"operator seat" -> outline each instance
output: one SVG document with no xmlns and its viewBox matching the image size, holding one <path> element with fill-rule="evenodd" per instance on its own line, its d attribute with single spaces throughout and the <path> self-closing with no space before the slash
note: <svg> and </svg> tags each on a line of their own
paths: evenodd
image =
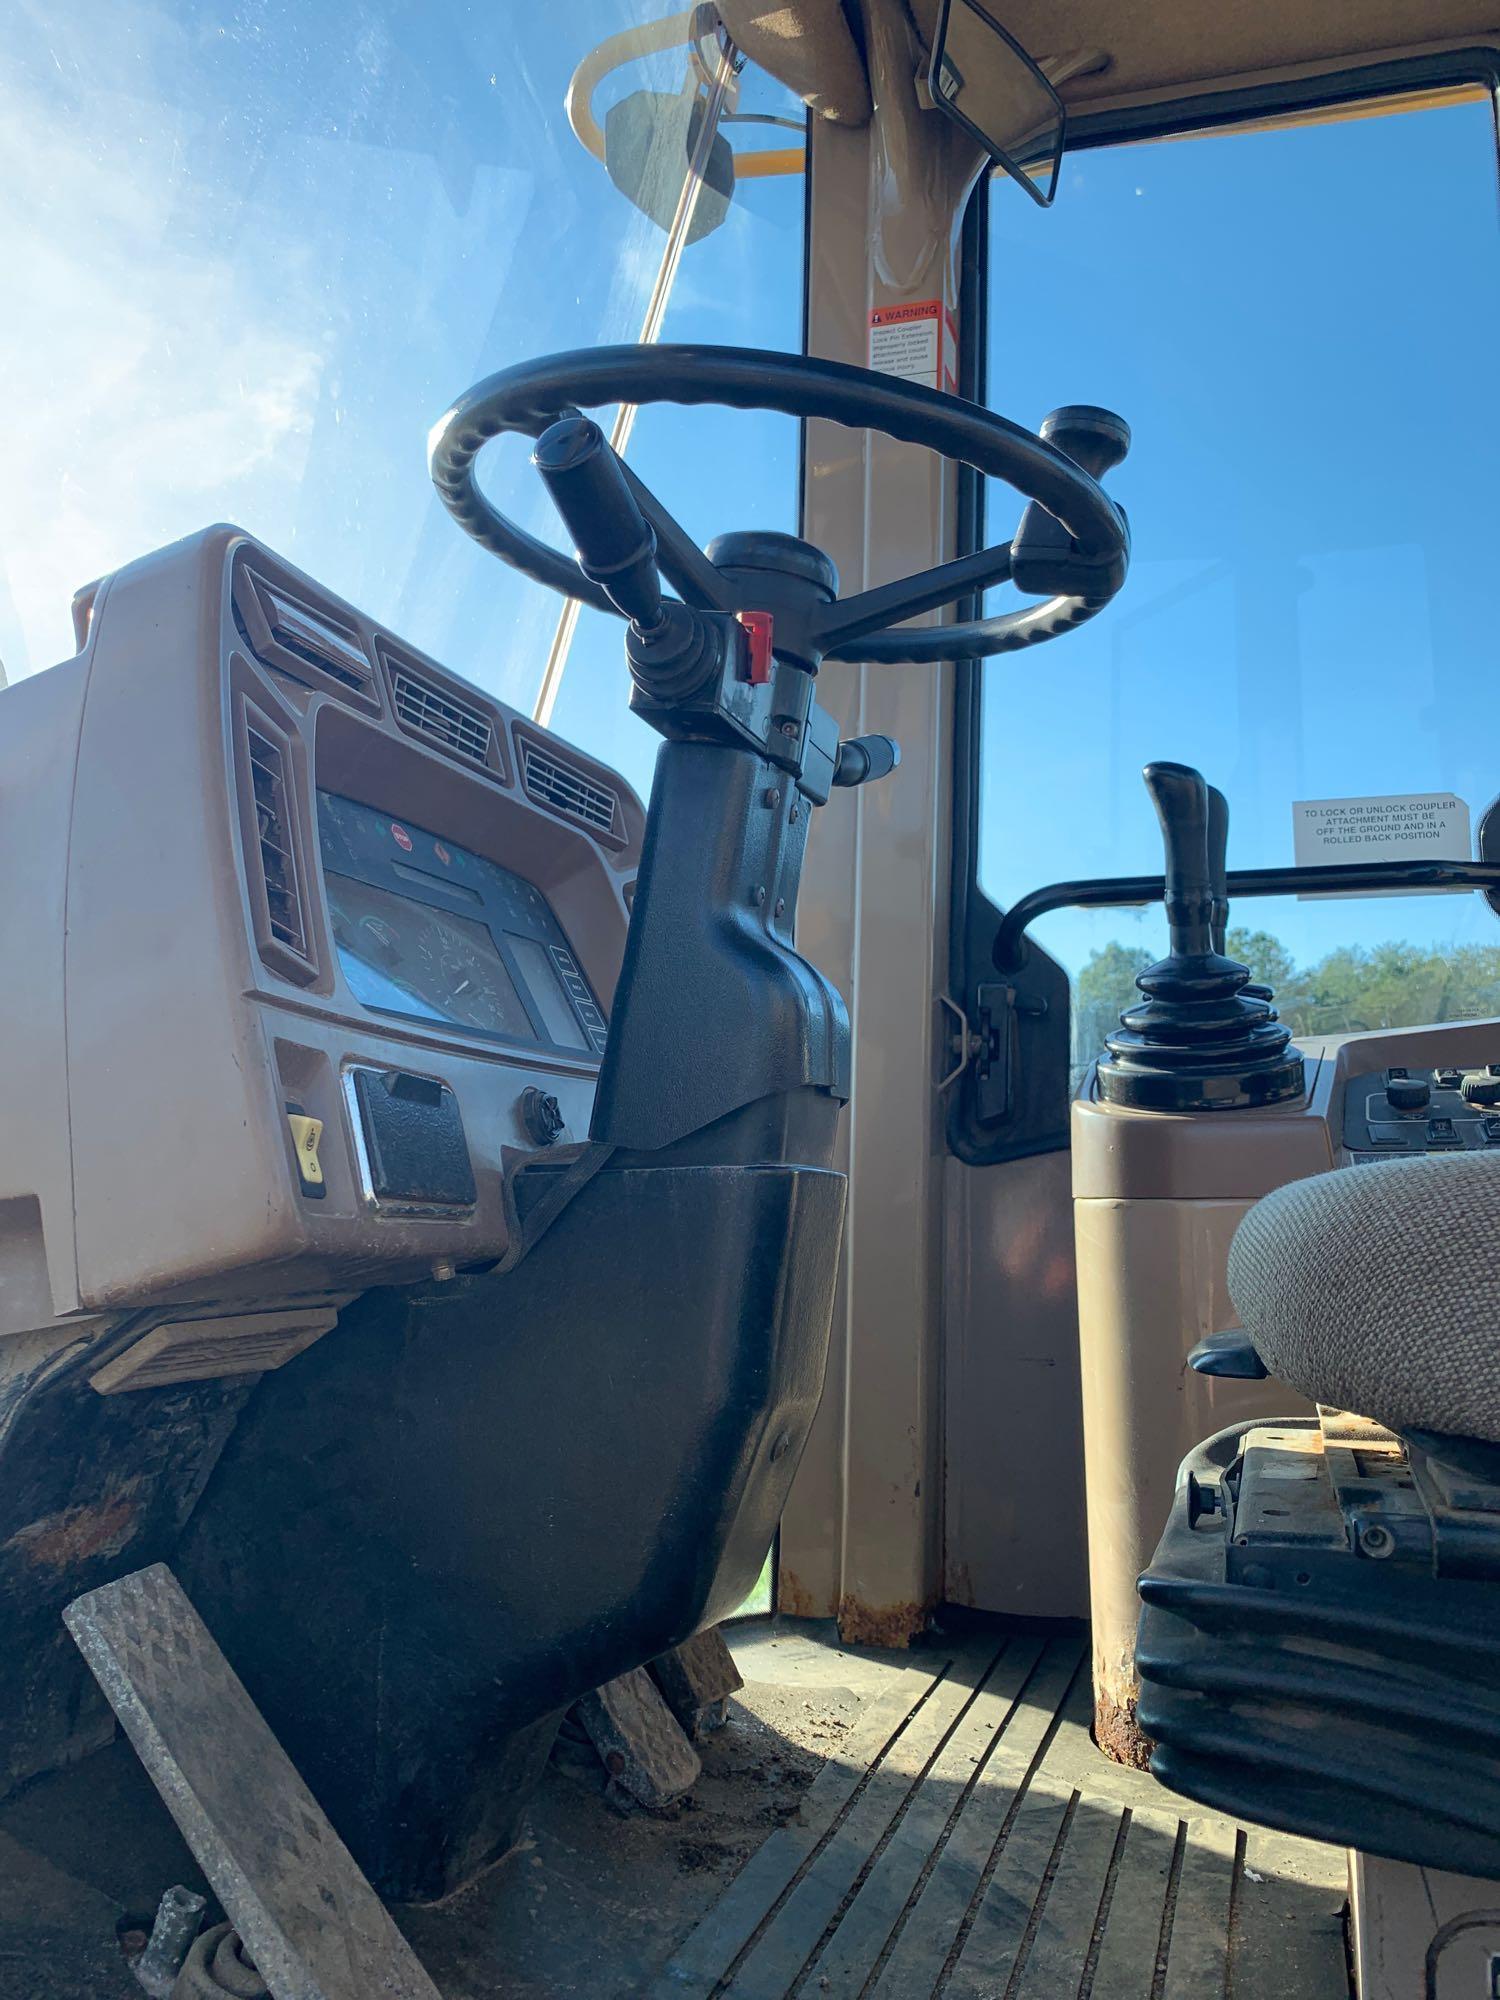
<svg viewBox="0 0 1500 2000">
<path fill-rule="evenodd" d="M 1245 1216 L 1230 1245 L 1228 1286 L 1243 1327 L 1267 1371 L 1311 1401 L 1361 1413 L 1393 1431 L 1500 1442 L 1500 1152 L 1469 1152 L 1385 1161 L 1296 1181 L 1266 1196 Z"/>
<path fill-rule="evenodd" d="M 1500 1257 L 1500 1154 L 1468 1151 L 1357 1165 L 1292 1183 L 1263 1198 L 1242 1220 L 1229 1251 L 1229 1289 L 1245 1331 L 1210 1336 L 1192 1358 L 1209 1373 L 1270 1373 L 1320 1406 L 1316 1417 L 1235 1425 L 1203 1443 L 1183 1461 L 1169 1521 L 1141 1582 L 1139 1723 L 1152 1742 L 1151 1770 L 1166 1784 L 1208 1804 L 1356 1851 L 1359 1857 L 1483 1881 L 1477 1894 L 1493 1910 L 1500 1871 Z"/>
</svg>

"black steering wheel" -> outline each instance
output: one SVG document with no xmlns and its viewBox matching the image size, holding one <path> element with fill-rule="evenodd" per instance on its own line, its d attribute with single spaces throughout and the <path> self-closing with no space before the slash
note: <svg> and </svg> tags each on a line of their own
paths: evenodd
<svg viewBox="0 0 1500 2000">
<path fill-rule="evenodd" d="M 1125 518 L 1096 482 L 1129 449 L 1129 427 L 1112 413 L 1082 405 L 1054 412 L 1037 435 L 969 401 L 881 373 L 822 359 L 710 345 L 618 345 L 540 358 L 499 372 L 467 391 L 434 428 L 428 453 L 432 478 L 445 505 L 472 537 L 503 560 L 564 595 L 618 615 L 618 607 L 574 560 L 535 538 L 498 511 L 478 489 L 475 460 L 486 442 L 509 431 L 535 437 L 576 410 L 618 404 L 715 404 L 832 421 L 929 448 L 1005 482 L 1032 504 L 1015 539 L 822 607 L 812 636 L 820 656 L 895 664 L 995 655 L 1056 637 L 1100 611 L 1123 583 L 1129 547 Z M 625 478 L 655 537 L 658 567 L 691 607 L 726 612 L 750 609 L 744 589 L 714 565 L 626 465 Z M 897 630 L 900 622 L 1006 580 L 1052 592 L 1044 602 L 970 622 Z M 1027 560 L 1028 530 L 1038 509 L 1036 550 Z"/>
</svg>

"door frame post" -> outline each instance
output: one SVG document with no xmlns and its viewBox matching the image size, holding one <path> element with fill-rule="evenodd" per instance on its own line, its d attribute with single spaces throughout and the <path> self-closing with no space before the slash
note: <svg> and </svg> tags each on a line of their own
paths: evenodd
<svg viewBox="0 0 1500 2000">
<path fill-rule="evenodd" d="M 852 1023 L 854 1095 L 842 1134 L 850 1195 L 826 1389 L 781 1528 L 778 1609 L 795 1615 L 836 1616 L 845 1641 L 902 1646 L 920 1631 L 941 1594 L 943 1134 L 936 1080 L 944 1069 L 936 996 L 946 985 L 953 667 L 824 664 L 819 695 L 846 735 L 881 732 L 899 741 L 903 761 L 889 780 L 854 791 L 816 819 L 804 880 L 798 944 L 844 993 Z M 921 47 L 882 15 L 865 23 L 877 117 L 860 130 L 811 120 L 807 352 L 865 366 L 872 309 L 935 299 L 956 316 L 959 223 L 983 158 L 964 132 L 917 99 Z M 928 451 L 817 420 L 806 425 L 802 532 L 834 558 L 846 593 L 915 571 L 957 554 L 957 472 Z"/>
</svg>

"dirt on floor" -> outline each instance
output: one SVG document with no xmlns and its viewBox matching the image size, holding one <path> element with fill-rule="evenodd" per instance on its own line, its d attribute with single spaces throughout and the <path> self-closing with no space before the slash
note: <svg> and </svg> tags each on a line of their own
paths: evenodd
<svg viewBox="0 0 1500 2000">
<path fill-rule="evenodd" d="M 517 1849 L 442 1905 L 398 1908 L 396 1917 L 446 2000 L 621 2000 L 650 1991 L 668 1958 L 764 1841 L 796 1818 L 801 1800 L 827 1759 L 837 1758 L 880 1673 L 874 1657 L 843 1652 L 832 1632 L 783 1636 L 764 1625 L 735 1645 L 746 1684 L 729 1703 L 726 1723 L 699 1742 L 703 1771 L 691 1794 L 664 1815 L 619 1809 L 606 1798 L 604 1768 L 577 1749 L 551 1764 L 531 1804 L 529 1834 Z M 0 1995 L 5 2000 L 106 2000 L 136 1992 L 116 1932 L 148 1922 L 158 1896 L 174 1880 L 202 1886 L 197 1870 L 128 1745 L 121 1740 L 86 1764 L 46 1780 L 0 1810 Z"/>
<path fill-rule="evenodd" d="M 689 1872 L 708 1868 L 731 1876 L 767 1834 L 796 1817 L 800 1800 L 828 1756 L 835 1753 L 859 1712 L 859 1703 L 849 1690 L 826 1689 L 807 1694 L 800 1690 L 761 1683 L 748 1685 L 731 1702 L 728 1722 L 699 1742 L 704 1774 L 681 1808 L 683 1831 L 676 1844 L 677 1866 Z"/>
<path fill-rule="evenodd" d="M 603 1766 L 582 1762 L 575 1752 L 552 1764 L 531 1806 L 529 1835 L 521 1848 L 441 1906 L 397 1911 L 401 1925 L 447 2000 L 568 2000 L 574 1995 L 609 2000 L 641 1993 L 762 1842 L 796 1817 L 802 1797 L 828 1758 L 836 1757 L 864 1702 L 850 1687 L 749 1680 L 729 1705 L 727 1723 L 699 1741 L 703 1773 L 690 1795 L 662 1814 L 620 1809 L 606 1798 Z"/>
</svg>

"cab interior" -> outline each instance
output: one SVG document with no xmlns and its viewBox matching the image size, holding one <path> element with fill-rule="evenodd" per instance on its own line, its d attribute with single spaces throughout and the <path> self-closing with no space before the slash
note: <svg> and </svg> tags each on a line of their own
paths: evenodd
<svg viewBox="0 0 1500 2000">
<path fill-rule="evenodd" d="M 1500 1991 L 1500 1280 L 1500 802 L 1491 741 L 1500 16 L 1473 0 L 1225 8 L 1036 0 L 596 0 L 571 8 L 74 0 L 0 23 L 12 297 L 0 328 L 12 446 L 0 500 L 0 1993 L 21 2000 L 498 2000 L 676 1994 L 753 2000 L 1481 2000 Z"/>
</svg>

